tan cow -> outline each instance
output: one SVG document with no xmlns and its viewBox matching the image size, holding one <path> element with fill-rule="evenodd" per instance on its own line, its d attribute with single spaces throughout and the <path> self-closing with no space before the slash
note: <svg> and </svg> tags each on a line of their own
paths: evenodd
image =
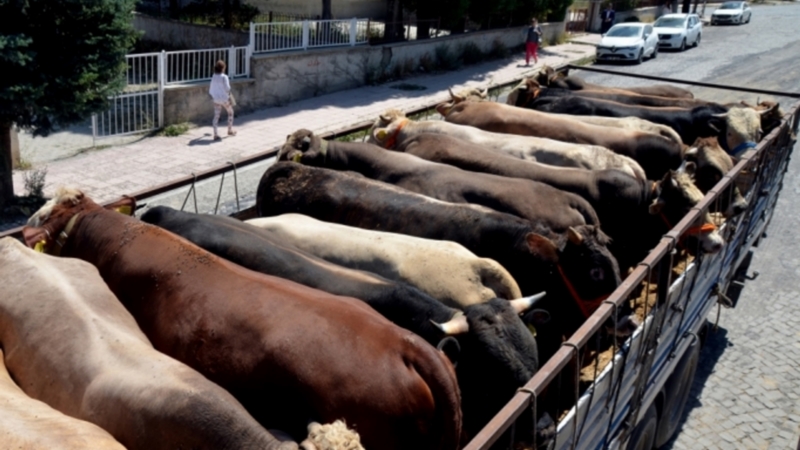
<svg viewBox="0 0 800 450">
<path fill-rule="evenodd" d="M 516 299 L 522 295 L 517 283 L 503 267 L 492 259 L 480 258 L 459 244 L 453 242 L 427 239 L 394 233 L 369 230 L 321 221 L 301 214 L 284 214 L 278 216 L 248 220 L 247 222 L 272 233 L 280 240 L 330 262 L 355 269 L 373 272 L 390 279 L 407 283 L 416 287 L 449 306 L 460 308 L 473 304 L 485 302 L 493 298 Z"/>
<path fill-rule="evenodd" d="M 0 349 L 0 448 L 7 449 L 46 450 L 125 450 L 125 448 L 108 433 L 96 425 L 64 415 L 41 401 L 35 400 L 26 395 L 14 382 L 7 371 L 3 359 L 3 351 Z"/>
<path fill-rule="evenodd" d="M 616 169 L 624 172 L 638 179 L 646 179 L 644 171 L 640 165 L 630 157 L 617 154 L 601 146 L 566 143 L 550 139 L 488 132 L 472 127 L 439 121 L 410 121 L 402 111 L 390 110 L 380 115 L 371 128 L 368 141 L 388 149 L 394 149 L 396 144 L 404 140 L 424 133 L 443 134 L 466 140 L 493 150 L 507 153 L 519 158 L 556 166 L 575 167 L 593 170 Z"/>
<path fill-rule="evenodd" d="M 260 426 L 230 394 L 189 367 L 155 350 L 131 316 L 104 283 L 95 267 L 78 259 L 53 257 L 33 251 L 10 237 L 0 240 L 0 286 L 4 287 L 0 301 L 0 340 L 9 372 L 27 394 L 70 416 L 91 422 L 103 428 L 129 449 L 262 449 L 289 450 L 298 448 L 295 442 L 281 443 Z"/>
<path fill-rule="evenodd" d="M 656 134 L 671 140 L 681 145 L 684 145 L 680 137 L 675 130 L 667 126 L 658 124 L 642 119 L 635 117 L 618 118 L 614 117 L 559 114 L 552 114 L 557 117 L 562 117 L 590 124 L 622 129 L 633 130 Z"/>
</svg>

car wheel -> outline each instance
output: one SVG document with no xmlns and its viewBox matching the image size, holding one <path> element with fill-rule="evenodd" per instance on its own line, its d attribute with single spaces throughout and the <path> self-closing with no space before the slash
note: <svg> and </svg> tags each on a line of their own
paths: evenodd
<svg viewBox="0 0 800 450">
<path fill-rule="evenodd" d="M 686 39 L 685 37 L 682 41 L 681 45 L 679 49 L 681 52 L 686 50 Z"/>
<path fill-rule="evenodd" d="M 640 64 L 643 62 L 644 54 L 644 48 L 642 48 L 639 53 L 638 57 L 635 61 L 635 64 Z"/>
<path fill-rule="evenodd" d="M 657 58 L 658 54 L 658 47 L 657 44 L 654 48 L 653 52 L 651 56 L 652 60 L 653 59 Z"/>
<path fill-rule="evenodd" d="M 696 40 L 695 45 L 696 46 L 698 46 L 700 44 L 702 35 L 703 34 L 699 33 Z"/>
<path fill-rule="evenodd" d="M 748 15 L 748 17 L 746 23 L 750 23 L 751 17 L 751 15 Z"/>
</svg>

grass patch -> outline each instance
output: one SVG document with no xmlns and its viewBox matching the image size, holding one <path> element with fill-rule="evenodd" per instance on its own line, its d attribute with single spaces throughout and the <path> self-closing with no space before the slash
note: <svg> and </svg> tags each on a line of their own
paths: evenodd
<svg viewBox="0 0 800 450">
<path fill-rule="evenodd" d="M 335 141 L 346 142 L 352 142 L 356 141 L 361 142 L 365 140 L 369 133 L 369 129 L 362 130 L 352 133 L 346 135 L 340 136 L 334 138 Z"/>
<path fill-rule="evenodd" d="M 20 158 L 19 162 L 18 163 L 18 169 L 21 170 L 30 170 L 32 167 L 32 163 L 24 158 Z"/>
<path fill-rule="evenodd" d="M 584 66 L 592 64 L 595 60 L 595 56 L 588 56 L 572 62 L 569 64 L 580 66 Z"/>
<path fill-rule="evenodd" d="M 181 135 L 185 133 L 189 130 L 190 126 L 188 123 L 181 123 L 179 124 L 175 124 L 164 127 L 160 135 L 171 137 L 176 137 Z"/>
</svg>

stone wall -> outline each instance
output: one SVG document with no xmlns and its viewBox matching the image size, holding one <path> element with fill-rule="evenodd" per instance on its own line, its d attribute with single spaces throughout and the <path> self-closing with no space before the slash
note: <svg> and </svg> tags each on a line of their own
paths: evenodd
<svg viewBox="0 0 800 450">
<path fill-rule="evenodd" d="M 371 79 L 379 79 L 382 73 L 392 74 L 396 67 L 418 68 L 423 57 L 434 61 L 437 47 L 447 48 L 449 52 L 458 52 L 469 41 L 485 52 L 489 51 L 496 41 L 507 47 L 520 46 L 524 40 L 523 27 L 483 31 L 433 39 L 376 46 L 358 46 L 272 54 L 255 55 L 251 62 L 251 78 L 247 80 L 232 80 L 232 88 L 237 101 L 237 111 L 244 112 L 276 105 L 283 105 L 293 101 L 365 85 Z M 185 122 L 205 123 L 209 119 L 210 101 L 207 83 L 196 85 L 168 87 L 165 92 L 165 124 Z M 542 24 L 545 43 L 557 42 L 564 34 L 564 22 Z"/>
<path fill-rule="evenodd" d="M 248 45 L 249 33 L 222 29 L 215 27 L 191 24 L 178 21 L 156 18 L 135 12 L 133 20 L 134 29 L 145 32 L 142 39 L 149 42 L 163 45 L 169 49 L 206 49 Z"/>
</svg>

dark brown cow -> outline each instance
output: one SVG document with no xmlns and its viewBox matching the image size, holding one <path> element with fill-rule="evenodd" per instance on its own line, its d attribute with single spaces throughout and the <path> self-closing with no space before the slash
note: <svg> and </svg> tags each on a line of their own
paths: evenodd
<svg viewBox="0 0 800 450">
<path fill-rule="evenodd" d="M 555 97 L 572 95 L 589 98 L 595 98 L 633 105 L 657 107 L 676 107 L 689 108 L 713 104 L 713 102 L 692 98 L 681 98 L 646 95 L 630 92 L 610 90 L 573 90 L 554 87 L 541 86 L 534 78 L 526 78 L 512 90 L 508 97 L 516 96 L 516 101 L 527 104 L 540 97 Z"/>
<path fill-rule="evenodd" d="M 384 182 L 447 202 L 480 204 L 502 212 L 510 213 L 557 232 L 565 232 L 569 227 L 589 224 L 599 226 L 599 221 L 593 208 L 587 201 L 578 196 L 535 181 L 508 178 L 491 174 L 469 172 L 450 165 L 431 162 L 408 154 L 387 151 L 373 144 L 330 141 L 321 139 L 308 130 L 301 129 L 289 136 L 279 155 L 278 160 L 291 160 L 314 166 L 353 171 L 372 179 Z"/>
<path fill-rule="evenodd" d="M 453 368 L 445 356 L 412 333 L 399 328 L 359 300 L 328 294 L 290 281 L 250 271 L 206 252 L 183 238 L 133 218 L 104 209 L 76 190 L 63 190 L 32 217 L 24 233 L 30 245 L 44 239 L 46 248 L 94 263 L 106 283 L 135 318 L 156 349 L 190 365 L 235 395 L 261 423 L 303 437 L 308 419 L 330 422 L 341 419 L 358 431 L 366 448 L 397 449 L 457 449 L 461 432 L 459 393 Z M 55 242 L 49 236 L 60 236 Z"/>
<path fill-rule="evenodd" d="M 636 227 L 630 217 L 632 212 L 640 209 L 648 204 L 649 183 L 634 178 L 617 170 L 604 170 L 596 171 L 574 168 L 561 168 L 518 159 L 511 156 L 497 153 L 466 141 L 445 135 L 423 134 L 401 142 L 397 146 L 397 150 L 428 160 L 451 165 L 470 171 L 491 173 L 507 177 L 530 179 L 548 184 L 558 189 L 576 194 L 587 200 L 597 213 L 603 229 L 615 241 L 622 240 Z"/>
<path fill-rule="evenodd" d="M 716 138 L 699 138 L 686 153 L 686 159 L 696 165 L 693 175 L 694 183 L 703 193 L 708 193 L 733 167 L 735 163 L 734 159 L 723 150 Z M 747 202 L 735 185 L 729 192 L 725 192 L 720 198 L 719 210 L 723 212 L 726 217 L 730 217 L 740 214 L 746 209 Z"/>
<path fill-rule="evenodd" d="M 557 72 L 551 67 L 545 66 L 535 77 L 536 81 L 544 86 L 575 90 L 590 90 L 613 91 L 625 92 L 646 95 L 679 98 L 694 98 L 694 94 L 691 91 L 671 85 L 656 85 L 640 87 L 615 88 L 589 83 L 578 77 L 574 76 L 568 76 L 567 72 Z"/>
<path fill-rule="evenodd" d="M 461 102 L 451 108 L 445 107 L 437 108 L 447 122 L 474 127 L 492 132 L 516 134 L 554 139 L 558 141 L 602 146 L 620 154 L 631 157 L 640 164 L 649 179 L 659 179 L 669 170 L 678 168 L 682 161 L 682 149 L 680 145 L 659 135 L 626 129 L 618 129 L 594 125 L 564 117 L 493 102 Z"/>
</svg>

